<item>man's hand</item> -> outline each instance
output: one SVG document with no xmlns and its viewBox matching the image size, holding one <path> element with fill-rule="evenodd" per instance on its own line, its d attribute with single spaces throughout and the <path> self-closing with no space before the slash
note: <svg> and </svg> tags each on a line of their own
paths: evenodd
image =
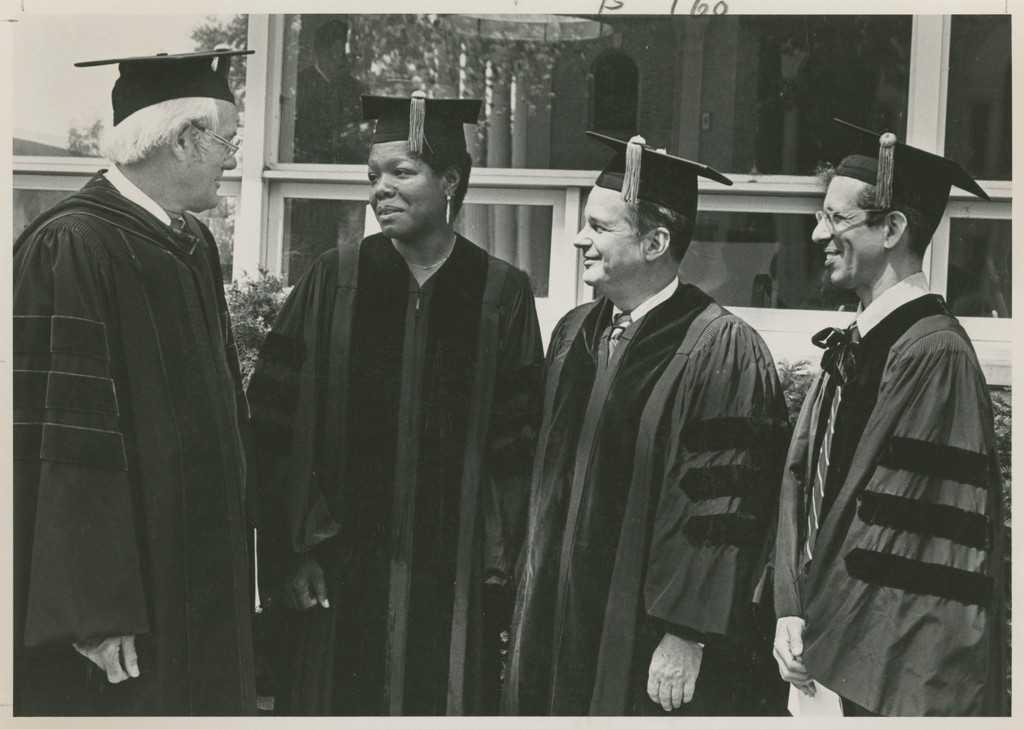
<svg viewBox="0 0 1024 729">
<path fill-rule="evenodd" d="M 803 646 L 802 638 L 805 622 L 802 618 L 795 616 L 787 616 L 778 618 L 774 643 L 774 656 L 779 666 L 780 674 L 783 679 L 795 686 L 804 693 L 812 698 L 815 694 L 815 686 L 802 660 Z"/>
<path fill-rule="evenodd" d="M 284 589 L 284 598 L 287 605 L 294 609 L 305 610 L 318 604 L 322 607 L 326 608 L 330 607 L 323 570 L 315 559 L 307 556 L 299 565 L 287 582 Z"/>
<path fill-rule="evenodd" d="M 659 704 L 667 712 L 677 709 L 684 703 L 689 703 L 692 699 L 702 660 L 703 648 L 697 643 L 666 633 L 651 657 L 647 690 L 651 700 Z"/>
<path fill-rule="evenodd" d="M 74 648 L 100 668 L 104 670 L 110 683 L 115 684 L 140 675 L 135 647 L 135 635 L 122 635 L 74 644 Z"/>
</svg>

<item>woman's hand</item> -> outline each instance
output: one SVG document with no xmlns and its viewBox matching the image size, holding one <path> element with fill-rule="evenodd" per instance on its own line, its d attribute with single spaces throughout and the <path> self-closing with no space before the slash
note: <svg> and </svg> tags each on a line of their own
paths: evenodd
<svg viewBox="0 0 1024 729">
<path fill-rule="evenodd" d="M 293 609 L 305 610 L 318 604 L 324 608 L 330 607 L 323 570 L 316 560 L 311 557 L 305 557 L 288 580 L 283 591 L 286 604 Z"/>
</svg>

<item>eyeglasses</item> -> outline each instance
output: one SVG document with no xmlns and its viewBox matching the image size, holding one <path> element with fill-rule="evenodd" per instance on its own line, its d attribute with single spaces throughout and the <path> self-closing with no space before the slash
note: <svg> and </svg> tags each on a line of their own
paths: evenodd
<svg viewBox="0 0 1024 729">
<path fill-rule="evenodd" d="M 208 128 L 202 127 L 190 121 L 190 126 L 200 132 L 203 132 L 208 134 L 214 139 L 222 144 L 228 150 L 231 155 L 236 155 L 239 151 L 240 147 L 236 144 L 217 134 Z"/>
<path fill-rule="evenodd" d="M 829 230 L 832 237 L 838 236 L 846 233 L 851 230 L 871 224 L 873 215 L 889 212 L 889 209 L 860 209 L 859 211 L 865 214 L 863 218 L 859 220 L 847 221 L 844 225 L 843 221 L 836 221 L 832 214 L 827 213 L 823 210 L 816 211 L 815 214 L 818 223 L 824 223 Z"/>
</svg>

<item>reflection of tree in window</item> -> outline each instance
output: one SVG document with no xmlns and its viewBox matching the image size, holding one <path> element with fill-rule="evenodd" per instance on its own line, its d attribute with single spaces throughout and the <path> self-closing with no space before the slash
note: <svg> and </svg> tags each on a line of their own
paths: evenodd
<svg viewBox="0 0 1024 729">
<path fill-rule="evenodd" d="M 1010 59 L 1011 53 L 1010 18 L 1006 16 L 954 16 L 951 29 L 945 153 L 965 166 L 968 172 L 978 179 L 1011 179 L 1012 97 L 1010 83 Z"/>
<path fill-rule="evenodd" d="M 593 127 L 598 130 L 622 136 L 627 136 L 636 133 L 636 124 L 638 100 L 638 72 L 636 64 L 628 55 L 620 51 L 610 50 L 600 55 L 595 61 L 593 67 Z"/>
<path fill-rule="evenodd" d="M 947 288 L 947 297 L 951 311 L 960 316 L 1011 317 L 1011 286 L 1012 282 L 1011 227 L 1010 221 L 953 219 L 951 223 Z"/>
<path fill-rule="evenodd" d="M 365 92 L 363 85 L 352 75 L 348 51 L 349 23 L 337 18 L 332 18 L 317 26 L 313 37 L 311 63 L 297 73 L 296 96 L 294 161 L 320 163 L 350 163 L 361 164 L 365 162 L 368 140 L 361 129 L 360 95 Z"/>
<path fill-rule="evenodd" d="M 750 120 L 757 125 L 755 167 L 760 173 L 809 174 L 819 161 L 831 158 L 826 143 L 834 137 L 833 117 L 845 118 L 871 128 L 888 129 L 903 137 L 905 131 L 909 75 L 910 17 L 891 16 L 833 16 L 745 17 L 741 21 L 743 41 L 758 49 L 758 100 Z"/>
<path fill-rule="evenodd" d="M 778 214 L 705 211 L 699 213 L 691 246 L 684 257 L 680 271 L 683 279 L 702 288 L 724 305 L 767 308 L 837 310 L 854 310 L 857 302 L 855 293 L 837 289 L 829 284 L 824 274 L 822 247 L 810 240 L 815 221 L 813 216 L 794 214 Z"/>
</svg>

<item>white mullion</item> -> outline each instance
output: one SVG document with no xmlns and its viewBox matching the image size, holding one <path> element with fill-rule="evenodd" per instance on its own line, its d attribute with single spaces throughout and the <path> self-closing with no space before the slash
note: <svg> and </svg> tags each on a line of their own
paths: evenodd
<svg viewBox="0 0 1024 729">
<path fill-rule="evenodd" d="M 932 244 L 926 249 L 921 268 L 928 274 L 929 288 L 932 292 L 940 294 L 945 297 L 947 295 L 950 231 L 950 218 L 947 212 L 942 218 L 932 238 Z"/>
<path fill-rule="evenodd" d="M 569 187 L 564 192 L 554 209 L 552 217 L 552 232 L 549 248 L 548 311 L 544 311 L 545 344 L 557 320 L 577 304 L 577 253 L 571 243 L 576 231 L 577 222 L 579 218 L 579 188 Z"/>
<path fill-rule="evenodd" d="M 248 59 L 246 71 L 246 112 L 243 146 L 238 214 L 235 227 L 233 278 L 245 275 L 255 276 L 259 270 L 264 237 L 265 210 L 267 198 L 262 177 L 265 155 L 265 110 L 268 104 L 267 77 L 269 47 L 268 38 L 269 15 L 263 14 L 248 14 L 247 46 L 256 52 Z"/>
<path fill-rule="evenodd" d="M 907 143 L 939 154 L 943 154 L 945 138 L 950 31 L 950 15 L 914 15 L 912 22 L 912 30 L 908 96 Z"/>
<path fill-rule="evenodd" d="M 948 88 L 951 19 L 950 15 L 914 15 L 912 22 L 912 32 L 908 100 L 907 143 L 941 155 L 944 151 Z M 948 276 L 949 238 L 949 219 L 947 214 L 943 219 L 932 238 L 931 244 L 926 250 L 922 264 L 928 274 L 930 290 L 945 296 Z"/>
<path fill-rule="evenodd" d="M 264 179 L 270 179 L 266 171 L 278 165 L 280 147 L 281 113 L 281 94 L 285 45 L 285 27 L 287 18 L 286 14 L 272 14 L 269 18 L 267 58 L 267 98 L 274 101 L 266 107 L 265 158 Z"/>
<path fill-rule="evenodd" d="M 267 196 L 267 208 L 266 243 L 260 263 L 261 267 L 274 276 L 280 277 L 283 269 L 283 250 L 285 198 L 280 188 L 274 188 Z"/>
</svg>

